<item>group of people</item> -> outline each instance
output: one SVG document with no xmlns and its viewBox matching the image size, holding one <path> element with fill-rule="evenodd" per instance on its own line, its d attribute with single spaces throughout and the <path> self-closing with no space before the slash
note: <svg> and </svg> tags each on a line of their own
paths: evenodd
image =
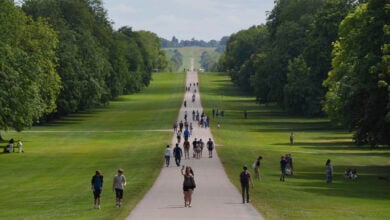
<svg viewBox="0 0 390 220">
<path fill-rule="evenodd" d="M 12 137 L 9 141 L 9 142 L 5 148 L 4 146 L 3 153 L 11 153 L 15 151 L 15 142 L 13 138 Z M 24 152 L 23 149 L 23 144 L 21 140 L 18 140 L 17 142 L 17 146 L 16 146 L 18 150 L 19 153 L 23 153 Z"/>
<path fill-rule="evenodd" d="M 349 169 L 345 170 L 344 174 L 344 178 L 347 179 L 349 179 L 354 180 L 358 178 L 357 171 L 356 169 L 347 168 Z"/>
<path fill-rule="evenodd" d="M 179 146 L 180 142 L 178 141 L 172 151 L 169 145 L 167 145 L 164 152 L 165 162 L 166 167 L 169 167 L 171 155 L 173 155 L 175 162 L 177 166 L 180 166 L 181 160 L 183 156 L 183 151 L 181 147 Z M 194 138 L 193 142 L 192 143 L 193 154 L 193 158 L 198 159 L 202 158 L 203 154 L 203 150 L 205 145 L 204 141 L 201 139 Z M 190 159 L 190 149 L 191 145 L 188 139 L 189 138 L 185 138 L 183 145 L 185 159 Z M 211 139 L 210 137 L 209 139 L 206 143 L 209 158 L 213 158 L 214 143 Z"/>
<path fill-rule="evenodd" d="M 118 174 L 114 176 L 113 181 L 112 189 L 115 193 L 116 197 L 116 207 L 121 207 L 122 203 L 124 188 L 127 184 L 125 176 L 122 174 L 124 173 L 123 169 L 118 169 L 117 173 Z M 97 170 L 91 180 L 91 188 L 93 192 L 94 198 L 94 208 L 97 209 L 101 209 L 101 195 L 103 188 L 103 177 L 102 173 L 98 170 Z"/>
</svg>

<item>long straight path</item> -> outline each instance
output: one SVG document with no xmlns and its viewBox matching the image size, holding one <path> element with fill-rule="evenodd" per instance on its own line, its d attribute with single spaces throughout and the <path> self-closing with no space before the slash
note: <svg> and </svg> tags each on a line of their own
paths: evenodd
<svg viewBox="0 0 390 220">
<path fill-rule="evenodd" d="M 183 177 L 180 172 L 181 168 L 176 165 L 173 158 L 171 156 L 171 162 L 169 167 L 164 167 L 156 181 L 152 187 L 129 215 L 127 219 L 136 219 L 151 220 L 160 219 L 238 219 L 242 220 L 249 219 L 264 219 L 250 203 L 242 203 L 241 193 L 237 189 L 229 180 L 219 159 L 215 151 L 213 153 L 213 158 L 209 158 L 206 146 L 203 152 L 203 157 L 199 159 L 192 158 L 192 145 L 191 143 L 190 159 L 182 159 L 181 165 L 188 165 L 193 168 L 197 187 L 194 191 L 192 198 L 192 207 L 188 208 L 184 208 L 184 202 L 182 186 L 183 182 Z M 213 139 L 209 128 L 203 128 L 199 127 L 197 122 L 192 120 L 192 110 L 202 112 L 199 88 L 192 85 L 198 82 L 198 76 L 196 72 L 187 72 L 186 85 L 192 84 L 191 91 L 186 91 L 184 99 L 187 103 L 187 107 L 182 106 L 179 113 L 178 121 L 184 120 L 184 115 L 187 110 L 188 121 L 193 123 L 193 132 L 189 139 L 190 143 L 196 138 L 201 139 L 206 143 L 209 138 Z M 172 140 L 171 148 L 177 143 L 176 135 L 174 134 Z M 197 89 L 195 102 L 191 102 L 195 87 Z M 162 157 L 165 149 L 163 145 L 161 151 Z M 182 148 L 183 139 L 180 146 Z M 239 178 L 239 173 L 236 177 Z"/>
</svg>

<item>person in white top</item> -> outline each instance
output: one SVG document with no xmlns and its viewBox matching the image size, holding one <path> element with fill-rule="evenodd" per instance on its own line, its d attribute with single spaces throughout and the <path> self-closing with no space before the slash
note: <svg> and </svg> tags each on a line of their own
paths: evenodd
<svg viewBox="0 0 390 220">
<path fill-rule="evenodd" d="M 23 149 L 23 145 L 21 140 L 19 140 L 17 145 L 18 149 L 19 154 L 20 153 L 24 152 Z"/>
<path fill-rule="evenodd" d="M 164 153 L 166 162 L 166 167 L 168 167 L 170 163 L 171 150 L 169 145 L 167 145 L 165 151 L 165 155 Z"/>
<path fill-rule="evenodd" d="M 121 200 L 123 197 L 123 192 L 124 188 L 126 185 L 127 184 L 125 176 L 123 174 L 123 169 L 118 169 L 118 173 L 115 177 L 114 175 L 113 183 L 113 187 L 112 187 L 116 194 L 116 206 L 119 207 L 121 206 Z"/>
</svg>

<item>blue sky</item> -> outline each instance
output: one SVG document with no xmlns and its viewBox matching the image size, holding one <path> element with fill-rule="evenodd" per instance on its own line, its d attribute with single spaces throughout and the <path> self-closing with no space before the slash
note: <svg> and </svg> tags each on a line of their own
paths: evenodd
<svg viewBox="0 0 390 220">
<path fill-rule="evenodd" d="M 118 28 L 126 25 L 131 27 L 135 30 L 147 30 L 155 33 L 159 36 L 170 40 L 174 36 L 181 40 L 189 40 L 193 38 L 207 41 L 212 39 L 219 40 L 222 36 L 227 36 L 240 30 L 249 28 L 253 25 L 258 25 L 265 22 L 266 18 L 266 11 L 271 11 L 274 5 L 274 0 L 104 0 L 104 7 L 107 9 L 109 18 L 114 22 L 114 28 Z"/>
</svg>

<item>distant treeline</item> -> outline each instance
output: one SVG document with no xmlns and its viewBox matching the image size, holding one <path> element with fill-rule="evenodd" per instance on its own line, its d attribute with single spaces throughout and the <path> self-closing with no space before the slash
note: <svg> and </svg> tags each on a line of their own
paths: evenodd
<svg viewBox="0 0 390 220">
<path fill-rule="evenodd" d="M 356 143 L 363 144 L 368 143 L 374 146 L 380 144 L 390 144 L 390 1 L 384 0 L 275 0 L 275 6 L 268 16 L 267 23 L 244 30 L 230 36 L 227 45 L 225 53 L 221 57 L 219 64 L 220 69 L 230 74 L 232 81 L 242 89 L 255 95 L 259 103 L 268 103 L 275 102 L 286 109 L 292 115 L 316 116 L 326 113 L 335 123 L 343 125 L 353 131 Z"/>
<path fill-rule="evenodd" d="M 160 48 L 160 39 L 156 34 L 145 31 L 134 31 L 129 27 L 123 27 L 116 31 L 113 30 L 112 23 L 108 18 L 101 0 L 25 0 L 22 5 L 16 7 L 12 0 L 0 0 L 0 129 L 14 128 L 19 131 L 37 122 L 107 104 L 109 100 L 114 99 L 120 95 L 134 93 L 149 85 L 152 71 L 156 69 L 165 69 L 167 62 L 165 54 Z"/>
<path fill-rule="evenodd" d="M 211 40 L 207 42 L 203 40 L 197 40 L 193 38 L 194 39 L 188 40 L 180 40 L 180 42 L 174 35 L 170 41 L 163 38 L 160 38 L 161 46 L 163 48 L 170 48 L 189 47 L 193 46 L 202 47 L 211 47 L 216 48 L 216 51 L 222 53 L 225 49 L 226 45 L 228 38 L 229 37 L 222 37 L 220 41 L 215 40 Z"/>
</svg>

